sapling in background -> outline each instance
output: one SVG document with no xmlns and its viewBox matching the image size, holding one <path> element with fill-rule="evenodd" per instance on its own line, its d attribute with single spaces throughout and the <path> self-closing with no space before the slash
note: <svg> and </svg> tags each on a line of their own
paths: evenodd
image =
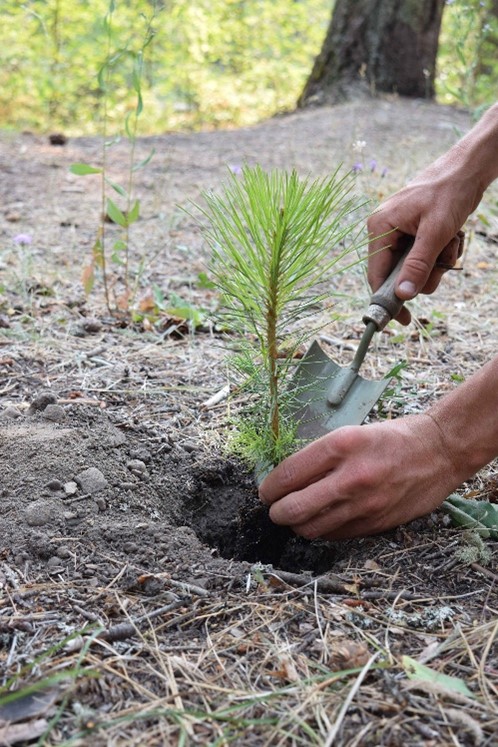
<svg viewBox="0 0 498 747">
<path fill-rule="evenodd" d="M 139 118 L 143 110 L 142 83 L 144 72 L 144 55 L 154 36 L 154 24 L 157 14 L 155 0 L 150 16 L 139 14 L 143 27 L 137 49 L 131 49 L 127 43 L 120 47 L 115 47 L 113 19 L 116 8 L 116 0 L 110 0 L 108 11 L 103 20 L 106 37 L 106 57 L 98 73 L 99 89 L 102 95 L 102 165 L 97 167 L 86 163 L 75 163 L 69 168 L 75 175 L 101 174 L 101 216 L 90 260 L 83 269 L 82 278 L 85 291 L 88 295 L 94 287 L 96 272 L 100 270 L 106 305 L 109 312 L 127 312 L 136 290 L 131 281 L 130 272 L 130 228 L 140 217 L 140 201 L 134 195 L 134 174 L 149 163 L 154 153 L 150 152 L 148 156 L 140 161 L 135 160 Z M 108 149 L 120 140 L 119 136 L 109 137 L 109 126 L 108 95 L 112 85 L 112 73 L 119 65 L 129 65 L 130 78 L 135 97 L 134 108 L 124 116 L 123 129 L 129 145 L 128 171 L 125 184 L 121 184 L 110 178 Z M 122 228 L 121 236 L 114 241 L 111 248 L 107 247 L 106 219 Z M 108 194 L 109 187 L 122 199 L 122 208 Z"/>
<path fill-rule="evenodd" d="M 247 404 L 236 419 L 232 448 L 261 473 L 296 449 L 296 424 L 292 416 L 295 394 L 289 384 L 302 345 L 318 331 L 313 317 L 333 294 L 328 285 L 326 291 L 318 284 L 339 269 L 339 262 L 352 250 L 354 254 L 350 264 L 358 261 L 358 204 L 351 193 L 352 178 L 337 172 L 327 178 L 315 180 L 301 179 L 296 172 L 274 171 L 268 174 L 259 167 L 245 166 L 240 177 L 233 173 L 219 194 L 205 193 L 206 206 L 200 210 L 209 223 L 204 232 L 212 251 L 211 275 L 220 292 L 220 314 L 226 328 L 237 334 L 237 352 L 231 356 L 229 366 L 237 383 L 248 391 Z"/>
</svg>

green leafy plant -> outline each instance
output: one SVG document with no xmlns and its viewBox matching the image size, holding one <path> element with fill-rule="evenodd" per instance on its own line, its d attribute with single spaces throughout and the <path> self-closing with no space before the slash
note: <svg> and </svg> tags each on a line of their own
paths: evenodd
<svg viewBox="0 0 498 747">
<path fill-rule="evenodd" d="M 498 506 L 486 501 L 481 501 L 463 497 L 456 494 L 452 494 L 446 499 L 442 505 L 444 510 L 449 514 L 455 524 L 471 530 L 476 534 L 484 538 L 498 539 Z"/>
<path fill-rule="evenodd" d="M 357 234 L 352 238 L 359 221 L 354 216 L 358 203 L 351 195 L 352 181 L 350 176 L 335 173 L 330 177 L 313 181 L 299 178 L 296 172 L 275 171 L 267 173 L 257 166 L 253 168 L 245 166 L 240 177 L 232 173 L 220 194 L 205 193 L 206 207 L 200 209 L 209 222 L 204 232 L 212 251 L 210 275 L 221 294 L 220 313 L 224 326 L 239 335 L 230 365 L 238 385 L 243 386 L 248 395 L 248 401 L 236 423 L 236 435 L 231 444 L 250 462 L 263 468 L 277 463 L 296 447 L 296 425 L 292 416 L 296 392 L 289 386 L 299 349 L 316 331 L 316 324 L 309 322 L 331 294 L 328 283 L 320 288 L 320 282 L 340 267 L 339 262 L 351 251 L 358 248 Z"/>
<path fill-rule="evenodd" d="M 96 238 L 89 263 L 85 265 L 82 275 L 84 290 L 88 294 L 93 290 L 97 269 L 101 272 L 106 306 L 110 312 L 129 310 L 129 304 L 135 293 L 130 276 L 130 227 L 140 218 L 140 201 L 134 196 L 134 174 L 149 163 L 154 154 L 153 149 L 145 159 L 135 162 L 139 118 L 143 111 L 142 81 L 144 74 L 144 55 L 154 36 L 153 25 L 157 15 L 155 2 L 150 16 L 142 15 L 143 28 L 140 48 L 135 52 L 126 47 L 114 49 L 113 21 L 116 5 L 115 0 L 111 0 L 103 22 L 106 33 L 107 52 L 105 61 L 98 73 L 98 82 L 103 101 L 102 124 L 102 166 L 96 166 L 85 163 L 74 163 L 70 168 L 71 172 L 80 176 L 99 174 L 101 179 L 101 215 Z M 127 62 L 132 86 L 135 93 L 135 103 L 124 119 L 124 133 L 129 144 L 129 153 L 127 179 L 124 186 L 109 177 L 109 148 L 120 140 L 118 135 L 109 139 L 109 119 L 108 96 L 111 89 L 114 69 Z M 112 247 L 108 250 L 106 224 L 108 220 L 121 228 L 121 235 L 113 241 Z M 109 187 L 121 198 L 124 204 L 120 207 L 108 194 Z M 111 266 L 117 270 L 113 277 Z M 119 275 L 120 285 L 116 284 Z"/>
<path fill-rule="evenodd" d="M 496 77 L 496 45 L 498 37 L 498 17 L 495 3 L 490 0 L 449 0 L 445 9 L 439 44 L 437 90 L 442 101 L 451 104 L 457 103 L 469 109 L 477 108 L 476 115 L 479 116 L 483 109 L 495 101 L 494 84 Z"/>
<path fill-rule="evenodd" d="M 404 655 L 401 660 L 402 666 L 408 678 L 414 680 L 418 680 L 421 684 L 428 683 L 437 687 L 439 691 L 462 695 L 468 698 L 474 698 L 475 696 L 469 688 L 464 679 L 445 674 L 429 667 L 417 661 L 411 657 Z"/>
</svg>

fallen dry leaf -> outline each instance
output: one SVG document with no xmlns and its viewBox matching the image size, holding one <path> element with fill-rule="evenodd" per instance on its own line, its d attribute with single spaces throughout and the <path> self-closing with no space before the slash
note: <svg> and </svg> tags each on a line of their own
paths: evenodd
<svg viewBox="0 0 498 747">
<path fill-rule="evenodd" d="M 366 644 L 349 639 L 344 639 L 341 641 L 335 642 L 328 663 L 328 665 L 332 671 L 339 671 L 356 668 L 364 666 L 369 659 L 369 653 Z"/>
</svg>

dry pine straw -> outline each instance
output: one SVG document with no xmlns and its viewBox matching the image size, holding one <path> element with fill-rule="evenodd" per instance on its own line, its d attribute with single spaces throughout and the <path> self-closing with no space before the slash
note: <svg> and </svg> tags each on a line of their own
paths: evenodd
<svg viewBox="0 0 498 747">
<path fill-rule="evenodd" d="M 360 744 L 418 745 L 492 744 L 498 730 L 496 612 L 490 603 L 496 578 L 488 585 L 482 577 L 473 597 L 486 598 L 479 616 L 472 620 L 461 595 L 425 598 L 415 591 L 420 555 L 446 558 L 444 543 L 431 542 L 403 551 L 403 571 L 412 570 L 401 591 L 392 596 L 386 589 L 397 580 L 373 560 L 368 569 L 350 567 L 342 576 L 313 578 L 255 567 L 242 572 L 238 563 L 214 592 L 158 575 L 155 596 L 126 593 L 118 589 L 126 565 L 106 587 L 88 589 L 85 585 L 28 581 L 3 562 L 3 597 L 0 609 L 1 635 L 9 634 L 10 647 L 1 660 L 18 688 L 35 681 L 53 692 L 49 712 L 37 720 L 45 721 L 46 744 L 96 745 L 235 744 L 245 745 Z M 407 679 L 400 656 L 407 653 L 435 670 L 464 679 L 475 695 L 472 700 L 441 685 Z M 398 560 L 386 541 L 379 558 L 381 564 Z M 329 592 L 343 584 L 343 594 Z"/>
</svg>

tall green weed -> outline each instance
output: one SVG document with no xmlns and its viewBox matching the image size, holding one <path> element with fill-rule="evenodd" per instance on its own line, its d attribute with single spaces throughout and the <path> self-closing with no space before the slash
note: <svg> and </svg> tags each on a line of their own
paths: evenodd
<svg viewBox="0 0 498 747">
<path fill-rule="evenodd" d="M 157 16 L 157 2 L 153 1 L 148 15 L 141 14 L 135 27 L 135 44 L 139 44 L 137 50 L 119 46 L 119 38 L 115 33 L 115 25 L 118 17 L 116 0 L 108 0 L 108 9 L 102 23 L 106 41 L 106 57 L 97 75 L 98 87 L 102 94 L 101 128 L 102 142 L 101 164 L 76 163 L 71 166 L 71 171 L 78 176 L 100 175 L 101 185 L 101 209 L 96 238 L 89 261 L 84 267 L 82 275 L 83 286 L 88 295 L 93 289 L 98 272 L 102 280 L 106 307 L 112 313 L 129 312 L 131 303 L 135 295 L 138 279 L 130 271 L 130 227 L 140 218 L 140 200 L 134 195 L 134 176 L 136 171 L 146 166 L 153 156 L 154 150 L 144 159 L 136 161 L 136 149 L 139 121 L 144 109 L 142 90 L 145 66 L 145 55 L 154 39 Z M 128 74 L 135 103 L 119 123 L 112 122 L 109 100 L 113 90 L 116 75 L 124 72 Z M 112 161 L 109 151 L 120 139 L 123 134 L 126 138 L 129 146 L 128 167 L 124 183 L 111 179 Z M 109 247 L 107 221 L 114 223 L 122 230 Z M 118 197 L 121 201 L 121 207 L 117 202 Z M 108 195 L 112 189 L 113 197 Z"/>
<path fill-rule="evenodd" d="M 436 84 L 438 98 L 444 103 L 455 104 L 479 111 L 497 100 L 496 85 L 498 78 L 498 58 L 496 52 L 498 48 L 498 3 L 494 0 L 447 0 L 439 42 L 438 73 Z"/>
</svg>

